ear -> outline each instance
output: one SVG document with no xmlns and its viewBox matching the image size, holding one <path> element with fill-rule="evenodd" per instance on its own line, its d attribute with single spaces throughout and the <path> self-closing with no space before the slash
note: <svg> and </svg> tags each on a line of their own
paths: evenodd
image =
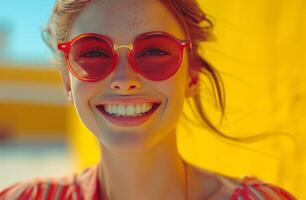
<svg viewBox="0 0 306 200">
<path fill-rule="evenodd" d="M 192 97 L 198 93 L 198 91 L 200 84 L 198 74 L 194 73 L 189 73 L 187 77 L 187 79 L 185 89 L 185 97 Z"/>
<path fill-rule="evenodd" d="M 73 98 L 71 90 L 71 83 L 69 75 L 70 74 L 66 71 L 62 71 L 60 72 L 61 76 L 64 86 L 67 100 L 71 102 L 73 102 Z"/>
</svg>

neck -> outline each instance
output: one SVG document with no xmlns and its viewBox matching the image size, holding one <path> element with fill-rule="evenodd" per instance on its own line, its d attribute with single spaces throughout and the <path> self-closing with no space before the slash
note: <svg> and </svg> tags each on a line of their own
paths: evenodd
<svg viewBox="0 0 306 200">
<path fill-rule="evenodd" d="M 102 155 L 99 172 L 99 179 L 100 179 L 102 195 L 104 200 L 123 200 L 127 199 L 140 200 L 154 200 L 158 199 L 163 200 L 169 199 L 184 200 L 186 199 L 186 182 L 184 162 L 181 158 L 177 150 L 176 137 L 175 130 L 167 136 L 160 143 L 155 145 L 152 149 L 140 153 L 126 154 L 116 154 L 108 150 L 101 144 Z"/>
</svg>

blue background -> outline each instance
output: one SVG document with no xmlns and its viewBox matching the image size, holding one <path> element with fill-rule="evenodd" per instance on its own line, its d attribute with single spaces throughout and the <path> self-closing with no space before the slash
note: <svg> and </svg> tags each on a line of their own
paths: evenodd
<svg viewBox="0 0 306 200">
<path fill-rule="evenodd" d="M 48 63 L 50 59 L 51 52 L 48 48 L 44 43 L 41 37 L 41 32 L 47 22 L 52 10 L 55 0 L 26 0 L 20 1 L 2 1 L 0 8 L 0 31 L 6 32 L 6 39 L 5 46 L 1 50 L 1 59 L 9 62 L 20 63 L 30 62 L 31 63 Z"/>
</svg>

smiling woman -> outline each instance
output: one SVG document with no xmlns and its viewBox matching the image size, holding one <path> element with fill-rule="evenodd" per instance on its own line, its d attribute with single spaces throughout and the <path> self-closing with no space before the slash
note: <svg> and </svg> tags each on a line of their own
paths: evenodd
<svg viewBox="0 0 306 200">
<path fill-rule="evenodd" d="M 37 180 L 27 183 L 13 185 L 0 193 L 1 199 L 13 199 L 17 197 L 24 199 L 61 199 L 148 200 L 165 199 L 169 200 L 232 199 L 281 199 L 290 200 L 295 198 L 283 189 L 260 181 L 254 178 L 246 178 L 241 179 L 224 176 L 205 169 L 201 169 L 183 160 L 178 151 L 176 141 L 176 129 L 183 107 L 185 99 L 192 99 L 196 105 L 197 111 L 209 128 L 218 134 L 230 139 L 217 129 L 205 114 L 201 103 L 198 89 L 200 84 L 199 78 L 200 72 L 210 78 L 217 92 L 216 98 L 223 113 L 224 111 L 224 96 L 220 77 L 216 70 L 203 58 L 198 53 L 199 42 L 208 40 L 211 35 L 212 25 L 194 0 L 124 0 L 72 0 L 68 1 L 58 0 L 55 6 L 46 31 L 48 44 L 54 51 L 67 95 L 75 107 L 80 118 L 85 125 L 98 139 L 103 156 L 97 166 L 86 170 L 80 175 L 61 179 Z M 206 26 L 201 27 L 202 22 L 206 22 Z"/>
</svg>

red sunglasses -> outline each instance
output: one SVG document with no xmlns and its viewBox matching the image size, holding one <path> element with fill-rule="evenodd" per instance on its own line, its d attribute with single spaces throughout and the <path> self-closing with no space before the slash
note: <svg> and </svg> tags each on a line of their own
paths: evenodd
<svg viewBox="0 0 306 200">
<path fill-rule="evenodd" d="M 154 31 L 141 34 L 134 40 L 133 44 L 125 45 L 116 45 L 111 39 L 106 36 L 94 33 L 85 33 L 78 36 L 67 42 L 61 43 L 58 44 L 58 49 L 64 52 L 69 71 L 77 78 L 82 81 L 93 82 L 101 80 L 108 76 L 115 68 L 118 62 L 118 49 L 123 47 L 131 49 L 130 50 L 127 55 L 128 62 L 137 73 L 150 80 L 157 81 L 166 80 L 176 73 L 182 61 L 184 48 L 187 46 L 191 49 L 191 44 L 190 40 L 181 40 L 176 38 L 167 32 L 158 31 Z"/>
</svg>

